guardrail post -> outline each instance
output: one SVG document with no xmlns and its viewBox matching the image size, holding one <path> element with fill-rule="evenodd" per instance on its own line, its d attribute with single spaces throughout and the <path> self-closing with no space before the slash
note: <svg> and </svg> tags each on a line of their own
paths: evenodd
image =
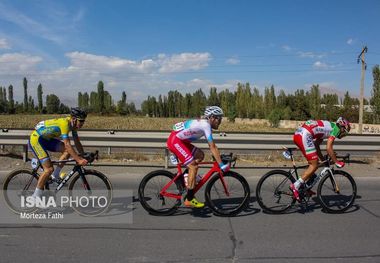
<svg viewBox="0 0 380 263">
<path fill-rule="evenodd" d="M 108 147 L 108 155 L 111 155 L 111 147 Z"/>
<path fill-rule="evenodd" d="M 26 162 L 28 161 L 28 145 L 24 145 L 23 148 L 24 148 L 23 157 L 23 161 Z"/>
<path fill-rule="evenodd" d="M 167 148 L 165 148 L 165 169 L 169 168 L 168 167 L 168 160 L 169 152 Z"/>
</svg>

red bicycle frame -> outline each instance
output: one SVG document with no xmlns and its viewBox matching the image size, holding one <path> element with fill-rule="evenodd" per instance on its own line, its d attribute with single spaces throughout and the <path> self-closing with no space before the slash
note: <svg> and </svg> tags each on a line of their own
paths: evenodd
<svg viewBox="0 0 380 263">
<path fill-rule="evenodd" d="M 228 197 L 230 195 L 229 191 L 228 191 L 226 183 L 223 176 L 223 173 L 220 168 L 217 162 L 202 162 L 198 164 L 201 165 L 205 165 L 210 164 L 214 165 L 211 168 L 202 178 L 196 185 L 194 189 L 194 194 L 211 178 L 214 173 L 218 173 L 220 177 L 225 193 Z M 167 192 L 167 189 L 174 183 L 178 180 L 180 176 L 183 176 L 183 172 L 182 170 L 183 164 L 178 162 L 177 167 L 177 173 L 175 177 L 169 182 L 164 186 L 160 192 L 160 195 L 168 197 L 177 199 L 181 199 L 182 198 L 182 194 L 180 193 L 178 194 Z"/>
</svg>

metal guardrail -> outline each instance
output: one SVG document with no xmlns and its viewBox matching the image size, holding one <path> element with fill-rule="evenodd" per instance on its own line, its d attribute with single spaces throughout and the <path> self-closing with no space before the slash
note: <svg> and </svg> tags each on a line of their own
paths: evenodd
<svg viewBox="0 0 380 263">
<path fill-rule="evenodd" d="M 108 153 L 112 153 L 112 148 L 131 148 L 160 149 L 165 150 L 165 156 L 168 157 L 168 152 L 166 149 L 166 142 L 169 132 L 115 131 L 90 131 L 84 130 L 80 132 L 80 139 L 84 147 L 104 147 L 108 148 Z M 219 149 L 235 151 L 240 150 L 248 151 L 265 150 L 280 150 L 283 146 L 290 147 L 294 147 L 293 139 L 291 134 L 262 134 L 224 133 L 214 133 L 214 139 Z M 348 136 L 341 140 L 335 140 L 334 149 L 338 151 L 353 151 L 380 152 L 380 136 L 369 135 L 367 136 Z M 24 147 L 23 159 L 28 160 L 28 149 L 27 144 L 31 131 L 29 130 L 11 130 L 0 131 L 0 145 L 16 145 Z M 207 149 L 208 145 L 205 140 L 201 140 L 193 144 L 202 149 Z M 322 149 L 325 147 L 322 144 Z"/>
</svg>

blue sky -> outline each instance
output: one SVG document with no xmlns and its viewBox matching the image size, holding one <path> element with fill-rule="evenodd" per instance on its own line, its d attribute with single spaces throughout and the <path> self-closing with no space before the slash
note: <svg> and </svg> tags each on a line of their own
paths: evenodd
<svg viewBox="0 0 380 263">
<path fill-rule="evenodd" d="M 365 96 L 370 97 L 373 80 L 371 70 L 373 66 L 380 63 L 380 37 L 378 25 L 380 9 L 380 1 L 374 0 L 352 1 L 307 1 L 293 0 L 273 1 L 212 0 L 195 1 L 164 0 L 108 1 L 60 1 L 40 0 L 34 1 L 0 0 L 0 86 L 14 85 L 16 99 L 22 99 L 22 79 L 25 75 L 29 81 L 29 93 L 35 97 L 37 85 L 42 82 L 45 94 L 56 93 L 66 104 L 75 105 L 78 91 L 89 92 L 96 89 L 97 82 L 102 79 L 115 101 L 120 99 L 122 91 L 126 91 L 128 99 L 138 104 L 149 95 L 165 94 L 170 90 L 176 89 L 183 93 L 193 92 L 201 87 L 207 95 L 210 87 L 234 90 L 237 82 L 249 83 L 263 91 L 266 86 L 274 85 L 277 91 L 282 89 L 291 94 L 298 88 L 307 89 L 313 84 L 319 84 L 323 91 L 342 94 L 347 90 L 354 96 L 359 94 L 361 68 L 356 59 L 364 45 L 368 45 Z"/>
</svg>

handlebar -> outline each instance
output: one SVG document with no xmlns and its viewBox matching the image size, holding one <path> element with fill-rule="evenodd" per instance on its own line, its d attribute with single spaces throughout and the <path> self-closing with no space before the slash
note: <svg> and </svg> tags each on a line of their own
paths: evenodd
<svg viewBox="0 0 380 263">
<path fill-rule="evenodd" d="M 336 157 L 336 158 L 341 159 L 345 162 L 350 163 L 350 153 L 348 153 L 344 155 L 338 155 L 335 151 L 334 153 Z M 332 160 L 330 156 L 327 153 L 324 157 L 325 161 L 324 160 L 321 164 L 321 166 L 323 165 L 327 167 L 328 167 L 332 164 Z"/>
<path fill-rule="evenodd" d="M 231 167 L 235 167 L 237 158 L 236 154 L 234 157 L 233 153 L 228 153 L 230 154 L 221 154 L 221 158 L 222 162 L 226 164 L 226 163 L 230 163 Z"/>
<path fill-rule="evenodd" d="M 92 163 L 94 160 L 98 160 L 99 156 L 99 151 L 97 150 L 94 152 L 86 152 L 81 155 L 80 156 L 88 161 L 88 163 Z"/>
</svg>

